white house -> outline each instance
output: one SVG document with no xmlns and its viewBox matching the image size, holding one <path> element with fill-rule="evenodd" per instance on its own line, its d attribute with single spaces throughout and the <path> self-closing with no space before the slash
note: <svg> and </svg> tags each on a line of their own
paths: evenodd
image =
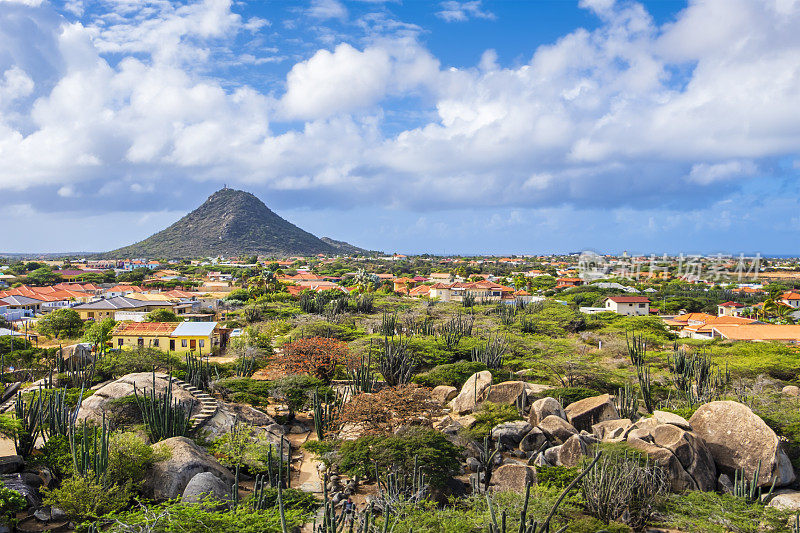
<svg viewBox="0 0 800 533">
<path fill-rule="evenodd" d="M 645 316 L 649 315 L 649 310 L 650 302 L 649 298 L 641 296 L 614 296 L 608 297 L 604 300 L 606 310 L 615 312 L 617 314 L 629 316 Z"/>
<path fill-rule="evenodd" d="M 792 292 L 784 292 L 781 296 L 779 301 L 791 307 L 796 308 L 800 308 L 800 293 Z"/>
</svg>

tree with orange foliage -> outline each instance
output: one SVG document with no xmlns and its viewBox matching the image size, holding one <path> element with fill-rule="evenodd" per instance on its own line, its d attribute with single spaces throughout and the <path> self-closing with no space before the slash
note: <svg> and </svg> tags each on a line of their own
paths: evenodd
<svg viewBox="0 0 800 533">
<path fill-rule="evenodd" d="M 283 355 L 280 359 L 280 363 L 286 372 L 293 374 L 303 373 L 312 375 L 327 383 L 333 378 L 337 364 L 345 362 L 348 355 L 348 347 L 346 343 L 335 339 L 320 337 L 312 337 L 310 338 L 303 338 L 283 345 Z"/>
</svg>

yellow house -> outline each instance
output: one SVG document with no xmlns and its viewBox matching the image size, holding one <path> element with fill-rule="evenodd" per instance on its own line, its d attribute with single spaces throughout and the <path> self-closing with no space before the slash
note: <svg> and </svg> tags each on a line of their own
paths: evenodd
<svg viewBox="0 0 800 533">
<path fill-rule="evenodd" d="M 219 344 L 220 339 L 218 322 L 183 322 L 177 323 L 155 322 L 121 322 L 113 329 L 111 334 L 113 346 L 117 348 L 130 347 L 154 347 L 165 351 L 184 352 L 210 353 L 211 349 Z"/>
<path fill-rule="evenodd" d="M 99 321 L 109 317 L 114 318 L 117 311 L 129 311 L 148 312 L 159 309 L 167 309 L 172 310 L 173 304 L 168 301 L 149 301 L 134 299 L 123 296 L 118 296 L 111 298 L 103 299 L 73 306 L 72 309 L 79 313 L 82 320 L 94 320 Z"/>
</svg>

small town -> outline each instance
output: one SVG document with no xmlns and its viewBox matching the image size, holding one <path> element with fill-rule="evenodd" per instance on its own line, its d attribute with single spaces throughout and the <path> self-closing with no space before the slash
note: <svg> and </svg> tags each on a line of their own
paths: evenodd
<svg viewBox="0 0 800 533">
<path fill-rule="evenodd" d="M 800 0 L 0 0 L 0 505 L 0 533 L 800 533 L 800 16 Z"/>
</svg>

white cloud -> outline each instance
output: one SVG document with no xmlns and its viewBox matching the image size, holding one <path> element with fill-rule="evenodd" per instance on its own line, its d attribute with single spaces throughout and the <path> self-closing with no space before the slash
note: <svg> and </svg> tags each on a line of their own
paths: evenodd
<svg viewBox="0 0 800 533">
<path fill-rule="evenodd" d="M 312 0 L 307 12 L 310 17 L 321 20 L 336 19 L 343 20 L 347 18 L 348 11 L 343 4 L 337 0 Z"/>
<path fill-rule="evenodd" d="M 436 13 L 437 16 L 447 22 L 463 22 L 472 19 L 480 19 L 495 20 L 496 16 L 491 12 L 484 9 L 482 5 L 482 0 L 459 1 L 455 0 L 448 0 L 440 3 L 441 10 Z"/>
<path fill-rule="evenodd" d="M 346 112 L 370 106 L 376 102 L 385 94 L 391 73 L 390 56 L 385 50 L 378 48 L 369 48 L 363 51 L 357 50 L 348 44 L 340 44 L 334 51 L 320 50 L 306 61 L 295 65 L 287 75 L 287 89 L 282 101 L 286 114 L 291 117 L 300 118 L 322 118 L 342 112 Z"/>
<path fill-rule="evenodd" d="M 331 200 L 335 192 L 348 191 L 335 201 L 428 209 L 469 205 L 522 206 L 636 207 L 656 203 L 686 204 L 686 188 L 707 187 L 709 194 L 692 196 L 695 203 L 723 197 L 756 175 L 770 174 L 770 158 L 799 159 L 800 145 L 800 55 L 800 5 L 777 1 L 737 0 L 733 11 L 725 0 L 692 3 L 670 24 L 659 27 L 640 4 L 584 1 L 602 20 L 596 31 L 577 30 L 533 51 L 529 61 L 511 67 L 500 64 L 496 54 L 488 50 L 474 68 L 446 68 L 415 38 L 420 29 L 380 21 L 392 38 L 371 35 L 366 46 L 342 43 L 295 63 L 287 73 L 285 90 L 268 94 L 210 76 L 215 56 L 240 34 L 264 27 L 233 12 L 230 0 L 182 3 L 121 1 L 97 18 L 72 24 L 45 17 L 46 5 L 25 15 L 47 39 L 36 37 L 51 70 L 43 74 L 28 67 L 34 46 L 11 48 L 15 62 L 0 65 L 0 104 L 7 109 L 0 117 L 0 189 L 24 190 L 39 186 L 82 192 L 84 182 L 110 196 L 132 190 L 152 173 L 179 183 L 225 179 L 230 184 L 256 184 L 302 197 L 304 202 Z M 390 129 L 386 123 L 399 117 L 415 124 Z M 261 58 L 239 54 L 241 64 L 260 64 Z M 10 32 L 0 9 L 0 37 Z M 393 108 L 392 100 L 403 100 L 405 108 Z"/>
<path fill-rule="evenodd" d="M 700 185 L 708 185 L 716 182 L 730 180 L 745 176 L 753 176 L 757 171 L 757 166 L 751 161 L 742 161 L 736 160 L 722 163 L 712 164 L 699 163 L 693 165 L 689 174 L 689 180 Z"/>
</svg>

